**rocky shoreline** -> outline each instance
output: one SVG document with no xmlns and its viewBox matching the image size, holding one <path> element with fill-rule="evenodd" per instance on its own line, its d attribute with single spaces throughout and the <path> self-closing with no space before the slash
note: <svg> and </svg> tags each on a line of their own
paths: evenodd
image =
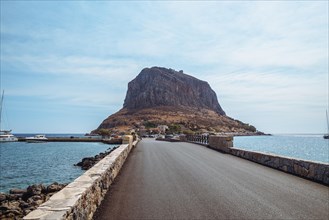
<svg viewBox="0 0 329 220">
<path fill-rule="evenodd" d="M 22 219 L 26 215 L 37 208 L 41 204 L 45 202 L 54 194 L 64 188 L 68 184 L 62 184 L 55 182 L 47 186 L 42 184 L 29 186 L 25 189 L 11 189 L 8 194 L 4 193 L 0 193 L 0 219 L 4 220 L 15 219 Z"/>
<path fill-rule="evenodd" d="M 34 210 L 40 205 L 45 202 L 53 195 L 57 192 L 64 188 L 68 184 L 62 184 L 55 182 L 47 186 L 42 184 L 36 184 L 28 186 L 26 189 L 12 189 L 7 193 L 0 193 L 0 220 L 10 220 L 14 219 L 16 220 L 21 219 L 29 213 Z M 106 156 L 119 147 L 116 146 L 103 153 L 98 154 L 93 157 L 89 157 L 83 158 L 81 162 L 73 165 L 75 166 L 80 166 L 82 170 L 87 170 L 93 166 Z"/>
<path fill-rule="evenodd" d="M 119 147 L 117 146 L 115 147 L 114 147 L 108 151 L 107 151 L 103 153 L 102 152 L 97 155 L 96 155 L 93 157 L 88 157 L 84 158 L 79 162 L 76 164 L 73 165 L 76 166 L 80 166 L 82 170 L 87 170 L 89 169 L 97 163 L 102 159 L 108 155 L 113 151 Z"/>
</svg>

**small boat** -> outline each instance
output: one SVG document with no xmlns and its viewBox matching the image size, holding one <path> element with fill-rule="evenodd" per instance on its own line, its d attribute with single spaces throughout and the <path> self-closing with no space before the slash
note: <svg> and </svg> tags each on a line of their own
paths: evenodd
<svg viewBox="0 0 329 220">
<path fill-rule="evenodd" d="M 0 142 L 13 142 L 18 141 L 18 138 L 16 137 L 12 134 L 11 133 L 11 129 L 10 131 L 6 131 L 2 130 L 4 131 L 0 131 Z"/>
<path fill-rule="evenodd" d="M 18 141 L 18 138 L 16 137 L 12 134 L 11 135 L 11 130 L 1 130 L 2 114 L 3 103 L 4 95 L 4 91 L 3 91 L 0 104 L 0 142 L 13 142 Z"/>
<path fill-rule="evenodd" d="M 45 135 L 36 135 L 32 137 L 27 137 L 25 138 L 26 142 L 33 143 L 37 143 L 44 142 L 48 140 Z"/>
<path fill-rule="evenodd" d="M 327 134 L 326 134 L 322 137 L 325 139 L 329 139 L 329 123 L 328 116 L 328 112 L 326 111 L 327 125 Z"/>
</svg>

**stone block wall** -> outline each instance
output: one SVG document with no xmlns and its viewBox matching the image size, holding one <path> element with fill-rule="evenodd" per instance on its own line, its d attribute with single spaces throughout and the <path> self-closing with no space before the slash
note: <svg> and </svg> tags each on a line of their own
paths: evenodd
<svg viewBox="0 0 329 220">
<path fill-rule="evenodd" d="M 315 162 L 286 157 L 275 155 L 270 154 L 266 154 L 258 152 L 242 150 L 243 149 L 230 148 L 228 153 L 260 164 L 280 170 L 298 176 L 317 182 L 327 185 L 329 185 L 329 164 Z"/>
<path fill-rule="evenodd" d="M 233 145 L 233 137 L 231 136 L 209 136 L 209 141 L 208 146 L 211 148 L 222 151 L 228 153 L 231 147 L 232 149 Z"/>
<path fill-rule="evenodd" d="M 233 148 L 233 136 L 209 136 L 209 142 L 208 147 L 230 154 L 273 168 L 298 176 L 317 182 L 327 185 L 329 185 L 329 164 L 317 162 L 303 160 L 270 154 Z"/>
<path fill-rule="evenodd" d="M 133 136 L 131 135 L 124 135 L 123 137 L 122 144 L 132 144 L 133 142 Z"/>
<path fill-rule="evenodd" d="M 29 220 L 34 220 L 49 219 L 56 220 L 63 219 L 67 220 L 82 219 L 91 219 L 97 208 L 100 204 L 113 181 L 119 172 L 133 146 L 135 146 L 138 141 L 132 142 L 132 136 L 126 138 L 128 144 L 123 144 L 109 155 L 104 158 L 98 163 L 60 191 L 52 196 L 48 201 L 42 204 L 35 210 L 22 219 Z"/>
</svg>

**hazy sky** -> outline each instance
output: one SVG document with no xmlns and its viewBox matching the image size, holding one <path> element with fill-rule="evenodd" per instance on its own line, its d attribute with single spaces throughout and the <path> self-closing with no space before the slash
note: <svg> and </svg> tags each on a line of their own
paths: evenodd
<svg viewBox="0 0 329 220">
<path fill-rule="evenodd" d="M 159 66 L 181 70 L 202 80 L 206 80 L 217 94 L 220 104 L 229 116 L 254 125 L 260 130 L 269 133 L 324 133 L 326 129 L 326 119 L 325 112 L 328 107 L 328 1 L 290 1 L 286 2 L 272 1 L 220 1 L 168 2 L 132 1 L 96 2 L 74 1 L 67 2 L 57 1 L 1 1 L 1 90 L 5 90 L 5 108 L 2 128 L 11 128 L 15 132 L 58 132 L 88 132 L 96 128 L 108 116 L 122 107 L 128 84 L 144 67 Z"/>
</svg>

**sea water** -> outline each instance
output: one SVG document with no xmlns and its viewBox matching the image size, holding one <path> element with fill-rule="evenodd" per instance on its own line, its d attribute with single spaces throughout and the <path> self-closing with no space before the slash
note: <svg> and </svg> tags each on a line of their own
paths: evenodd
<svg viewBox="0 0 329 220">
<path fill-rule="evenodd" d="M 238 137 L 234 137 L 234 147 L 236 148 L 248 150 L 274 154 L 299 159 L 312 161 L 316 162 L 329 163 L 329 139 L 324 139 L 322 135 L 274 135 L 272 136 L 254 136 Z"/>
<path fill-rule="evenodd" d="M 81 168 L 73 165 L 79 162 L 85 157 L 91 157 L 112 148 L 118 145 L 109 145 L 101 143 L 89 142 L 51 142 L 37 143 L 15 142 L 8 142 L 6 143 L 0 143 L 0 192 L 7 192 L 12 188 L 25 188 L 30 185 L 35 184 L 50 184 L 54 182 L 65 183 L 71 182 L 78 177 L 84 172 Z"/>
<path fill-rule="evenodd" d="M 55 137 L 68 138 L 72 137 L 77 138 L 86 138 L 85 134 L 78 133 L 70 134 L 51 133 L 15 133 L 14 135 L 17 137 L 32 137 L 38 134 L 42 134 L 46 135 L 46 137 L 54 138 Z"/>
</svg>

